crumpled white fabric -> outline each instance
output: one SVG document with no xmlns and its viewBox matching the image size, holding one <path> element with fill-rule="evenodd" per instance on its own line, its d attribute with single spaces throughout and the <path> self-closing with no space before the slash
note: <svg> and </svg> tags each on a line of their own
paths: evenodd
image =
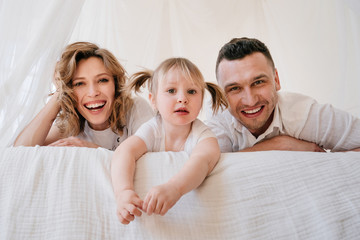
<svg viewBox="0 0 360 240">
<path fill-rule="evenodd" d="M 144 214 L 128 225 L 123 225 L 118 221 L 115 213 L 116 205 L 112 189 L 110 174 L 110 163 L 113 152 L 108 150 L 71 147 L 37 147 L 12 147 L 0 149 L 0 226 L 1 239 L 195 239 L 356 239 L 360 233 L 360 153 L 319 153 L 274 151 L 247 153 L 230 153 L 222 154 L 221 158 L 214 170 L 198 188 L 183 196 L 165 216 L 149 215 Z M 183 152 L 164 152 L 160 153 L 148 153 L 136 162 L 135 188 L 141 198 L 152 186 L 163 183 L 177 172 L 187 160 L 187 155 Z"/>
</svg>

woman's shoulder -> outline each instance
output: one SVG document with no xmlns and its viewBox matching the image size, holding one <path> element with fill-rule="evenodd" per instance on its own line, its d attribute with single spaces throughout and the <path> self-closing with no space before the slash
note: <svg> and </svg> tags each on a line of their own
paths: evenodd
<svg viewBox="0 0 360 240">
<path fill-rule="evenodd" d="M 144 97 L 136 95 L 132 98 L 133 100 L 133 107 L 138 108 L 148 108 L 152 109 L 151 108 L 149 101 L 144 98 Z"/>
<path fill-rule="evenodd" d="M 139 96 L 137 96 L 133 98 L 133 105 L 130 111 L 128 111 L 127 116 L 127 127 L 129 131 L 129 135 L 130 135 L 134 134 L 139 127 L 144 123 L 150 119 L 155 116 L 155 114 L 148 101 L 143 98 Z"/>
<path fill-rule="evenodd" d="M 133 103 L 132 108 L 129 115 L 134 115 L 134 117 L 140 117 L 147 120 L 154 116 L 155 116 L 154 110 L 152 108 L 147 100 L 140 96 L 136 96 L 134 97 L 133 98 Z"/>
</svg>

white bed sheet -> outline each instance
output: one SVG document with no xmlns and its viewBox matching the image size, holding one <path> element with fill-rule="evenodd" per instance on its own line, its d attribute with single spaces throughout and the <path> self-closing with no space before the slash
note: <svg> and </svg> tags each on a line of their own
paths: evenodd
<svg viewBox="0 0 360 240">
<path fill-rule="evenodd" d="M 360 153 L 321 153 L 273 151 L 249 153 L 232 153 L 222 154 L 220 161 L 212 173 L 199 188 L 187 194 L 164 216 L 144 215 L 126 226 L 119 223 L 115 213 L 116 206 L 112 190 L 110 174 L 110 163 L 113 152 L 103 149 L 48 147 L 35 147 L 0 148 L 0 239 L 359 239 L 360 233 Z M 149 153 L 138 160 L 135 178 L 135 187 L 140 197 L 144 197 L 148 189 L 152 186 L 164 182 L 178 171 L 187 159 L 186 153 Z"/>
</svg>

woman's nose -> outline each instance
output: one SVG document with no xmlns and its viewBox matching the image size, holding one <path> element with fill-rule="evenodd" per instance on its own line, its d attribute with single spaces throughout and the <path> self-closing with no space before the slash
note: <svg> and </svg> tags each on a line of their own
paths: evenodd
<svg viewBox="0 0 360 240">
<path fill-rule="evenodd" d="M 88 90 L 88 96 L 90 97 L 94 97 L 99 95 L 100 93 L 100 92 L 97 85 L 95 84 L 90 84 Z"/>
</svg>

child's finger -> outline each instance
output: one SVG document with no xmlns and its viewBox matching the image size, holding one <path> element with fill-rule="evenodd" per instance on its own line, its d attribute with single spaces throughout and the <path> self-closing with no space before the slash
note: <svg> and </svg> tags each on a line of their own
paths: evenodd
<svg viewBox="0 0 360 240">
<path fill-rule="evenodd" d="M 155 210 L 154 208 L 154 213 L 156 214 L 160 214 L 163 207 L 164 203 L 163 201 L 158 200 L 156 206 Z"/>
<path fill-rule="evenodd" d="M 133 204 L 137 207 L 141 209 L 142 209 L 143 205 L 143 201 L 139 198 L 135 198 L 134 200 L 133 198 Z"/>
<path fill-rule="evenodd" d="M 135 218 L 133 214 L 128 210 L 127 209 L 123 209 L 121 212 L 121 216 L 126 220 L 130 222 L 134 220 Z"/>
<path fill-rule="evenodd" d="M 140 217 L 142 214 L 142 213 L 137 206 L 131 204 L 127 207 L 127 211 L 132 215 Z"/>
<path fill-rule="evenodd" d="M 168 205 L 166 201 L 163 205 L 161 210 L 159 214 L 162 216 L 164 216 L 166 214 L 170 207 L 169 204 Z"/>
<path fill-rule="evenodd" d="M 152 197 L 151 196 L 150 202 L 149 200 L 148 206 L 146 210 L 147 214 L 150 215 L 154 212 L 157 202 L 157 199 Z"/>
<path fill-rule="evenodd" d="M 147 212 L 148 205 L 150 200 L 150 198 L 149 194 L 147 194 L 143 202 L 142 209 L 143 211 Z"/>
<path fill-rule="evenodd" d="M 122 224 L 126 224 L 126 225 L 130 223 L 131 222 L 123 218 L 123 216 L 122 216 L 120 211 L 117 211 L 117 215 L 118 219 Z"/>
</svg>

